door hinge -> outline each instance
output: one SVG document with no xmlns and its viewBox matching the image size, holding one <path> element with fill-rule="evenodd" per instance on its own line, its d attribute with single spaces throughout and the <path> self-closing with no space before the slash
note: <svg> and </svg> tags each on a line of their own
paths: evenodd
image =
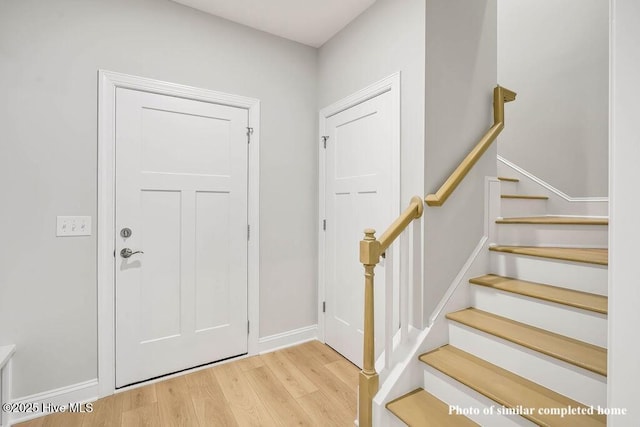
<svg viewBox="0 0 640 427">
<path fill-rule="evenodd" d="M 251 141 L 251 135 L 253 135 L 254 129 L 253 127 L 247 127 L 247 135 L 249 145 Z"/>
<path fill-rule="evenodd" d="M 323 301 L 322 306 L 322 312 L 325 313 L 326 311 L 326 303 L 327 302 Z"/>
<path fill-rule="evenodd" d="M 323 226 L 323 231 L 326 231 L 326 226 L 327 222 L 326 219 L 323 219 L 322 228 Z"/>
<path fill-rule="evenodd" d="M 248 223 L 247 228 L 247 240 L 250 240 L 250 226 Z"/>
<path fill-rule="evenodd" d="M 323 148 L 326 149 L 327 145 L 327 141 L 329 138 L 329 136 L 322 136 L 321 139 L 322 137 L 323 144 Z"/>
<path fill-rule="evenodd" d="M 251 333 L 250 332 L 250 321 L 247 321 L 247 334 Z"/>
</svg>

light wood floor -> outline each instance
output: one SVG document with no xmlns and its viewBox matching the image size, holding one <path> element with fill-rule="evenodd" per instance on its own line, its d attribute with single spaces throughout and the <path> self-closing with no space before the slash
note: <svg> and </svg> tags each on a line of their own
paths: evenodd
<svg viewBox="0 0 640 427">
<path fill-rule="evenodd" d="M 16 425 L 22 427 L 126 426 L 353 426 L 356 414 L 356 389 L 358 381 L 358 368 L 327 346 L 317 341 L 312 341 L 304 344 L 267 354 L 235 361 L 127 391 L 94 402 L 94 412 L 82 414 L 53 414 Z"/>
</svg>

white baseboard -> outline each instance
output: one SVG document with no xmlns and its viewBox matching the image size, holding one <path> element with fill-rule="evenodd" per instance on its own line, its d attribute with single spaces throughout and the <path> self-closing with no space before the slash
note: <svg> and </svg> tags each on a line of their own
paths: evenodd
<svg viewBox="0 0 640 427">
<path fill-rule="evenodd" d="M 35 410 L 34 412 L 16 412 L 12 414 L 9 420 L 9 426 L 55 412 L 51 408 L 59 408 L 64 407 L 68 409 L 70 404 L 93 402 L 98 399 L 98 383 L 97 378 L 84 382 L 19 398 L 11 400 L 11 403 L 27 408 L 31 408 Z"/>
<path fill-rule="evenodd" d="M 260 354 L 271 352 L 284 348 L 310 341 L 318 338 L 318 325 L 316 324 L 305 327 L 289 331 L 260 338 L 258 342 L 258 350 Z"/>
</svg>

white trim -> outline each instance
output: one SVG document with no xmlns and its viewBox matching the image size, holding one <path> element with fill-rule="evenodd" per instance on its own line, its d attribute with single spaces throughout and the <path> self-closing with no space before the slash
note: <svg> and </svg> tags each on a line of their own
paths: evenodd
<svg viewBox="0 0 640 427">
<path fill-rule="evenodd" d="M 261 354 L 275 351 L 284 348 L 289 347 L 317 339 L 318 335 L 318 325 L 317 324 L 289 331 L 268 336 L 259 339 L 259 353 Z"/>
<path fill-rule="evenodd" d="M 96 401 L 98 397 L 98 383 L 97 378 L 87 381 L 56 389 L 51 390 L 16 399 L 11 400 L 11 403 L 17 404 L 30 405 L 38 409 L 37 412 L 23 413 L 14 413 L 9 421 L 10 425 L 17 423 L 26 421 L 46 415 L 51 412 L 43 411 L 44 405 L 67 406 L 71 403 L 84 403 Z"/>
<path fill-rule="evenodd" d="M 568 202 L 609 202 L 609 197 L 574 197 L 570 196 L 541 179 L 504 158 L 498 155 L 497 160 L 520 173 L 536 183 L 550 191 Z"/>
<path fill-rule="evenodd" d="M 318 249 L 318 339 L 325 342 L 324 314 L 322 310 L 322 305 L 325 300 L 325 279 L 324 275 L 325 263 L 324 253 L 325 247 L 325 235 L 322 225 L 322 220 L 326 218 L 325 199 L 325 178 L 326 152 L 321 143 L 321 136 L 325 134 L 326 120 L 332 116 L 384 93 L 390 92 L 392 101 L 391 114 L 392 119 L 391 130 L 392 137 L 391 198 L 394 202 L 393 213 L 397 217 L 401 211 L 401 179 L 400 175 L 401 137 L 400 127 L 401 115 L 401 93 L 400 88 L 402 74 L 398 71 L 385 78 L 362 89 L 320 110 L 319 115 L 318 149 L 319 153 L 319 197 Z M 393 268 L 398 276 L 400 273 L 400 257 L 395 257 Z"/>
<path fill-rule="evenodd" d="M 225 105 L 247 109 L 249 116 L 249 126 L 254 128 L 248 150 L 249 169 L 248 186 L 248 219 L 252 229 L 251 238 L 248 244 L 248 318 L 251 325 L 248 341 L 248 354 L 258 354 L 259 322 L 259 154 L 260 132 L 260 101 L 256 99 L 113 72 L 99 70 L 98 166 L 97 267 L 98 297 L 98 384 L 97 395 L 101 397 L 113 394 L 115 390 L 115 343 L 114 252 L 115 158 L 114 154 L 115 144 L 114 122 L 115 112 L 115 93 L 117 88 L 125 88 Z"/>
</svg>

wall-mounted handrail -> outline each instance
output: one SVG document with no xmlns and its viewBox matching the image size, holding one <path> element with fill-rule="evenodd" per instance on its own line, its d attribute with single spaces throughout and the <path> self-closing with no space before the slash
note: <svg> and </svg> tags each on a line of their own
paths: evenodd
<svg viewBox="0 0 640 427">
<path fill-rule="evenodd" d="M 409 205 L 401 215 L 388 227 L 379 240 L 375 236 L 375 230 L 366 228 L 364 238 L 360 243 L 360 261 L 363 265 L 365 270 L 364 344 L 363 367 L 359 377 L 359 426 L 364 427 L 372 427 L 372 401 L 378 390 L 379 382 L 379 376 L 375 369 L 374 324 L 374 267 L 379 263 L 381 255 L 408 226 L 415 220 L 421 217 L 423 213 L 423 201 L 421 197 L 414 195 Z"/>
<path fill-rule="evenodd" d="M 442 206 L 464 178 L 486 151 L 497 137 L 504 127 L 504 103 L 514 101 L 516 97 L 516 93 L 498 85 L 494 89 L 494 124 L 481 139 L 438 190 L 433 194 L 428 194 L 425 200 L 428 206 Z"/>
</svg>

